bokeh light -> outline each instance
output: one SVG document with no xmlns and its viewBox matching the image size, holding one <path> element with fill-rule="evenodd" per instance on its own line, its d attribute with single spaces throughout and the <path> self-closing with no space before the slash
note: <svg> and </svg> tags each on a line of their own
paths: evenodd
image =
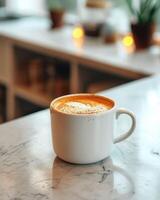
<svg viewBox="0 0 160 200">
<path fill-rule="evenodd" d="M 79 39 L 84 37 L 84 33 L 83 28 L 79 26 L 80 27 L 75 27 L 73 30 L 73 31 L 72 35 L 74 39 Z"/>
<path fill-rule="evenodd" d="M 130 47 L 134 44 L 133 37 L 130 35 L 128 35 L 124 37 L 122 41 L 124 46 L 129 47 Z"/>
</svg>

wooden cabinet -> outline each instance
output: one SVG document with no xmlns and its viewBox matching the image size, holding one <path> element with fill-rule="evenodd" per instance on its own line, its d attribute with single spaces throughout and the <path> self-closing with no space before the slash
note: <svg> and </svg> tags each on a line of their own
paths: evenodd
<svg viewBox="0 0 160 200">
<path fill-rule="evenodd" d="M 14 45 L 10 40 L 1 40 L 1 44 L 2 44 L 0 49 L 1 53 L 0 66 L 0 85 L 5 86 L 6 104 L 5 115 L 5 119 L 9 120 L 36 111 L 49 107 L 50 102 L 56 97 L 67 94 L 81 92 L 90 92 L 94 93 L 129 81 L 132 79 L 124 78 L 112 75 L 97 69 L 91 68 L 86 65 L 82 65 L 77 62 L 77 60 L 72 60 L 55 55 L 51 55 L 46 52 L 43 52 L 24 47 L 20 45 Z"/>
<path fill-rule="evenodd" d="M 40 106 L 44 107 L 48 107 L 52 99 L 58 96 L 64 95 L 69 93 L 69 88 L 70 70 L 69 63 L 65 61 L 54 58 L 31 51 L 17 47 L 15 47 L 14 50 L 15 63 L 14 72 L 14 86 L 15 94 L 20 97 L 32 102 Z"/>
<path fill-rule="evenodd" d="M 94 93 L 106 89 L 143 77 L 145 76 L 139 73 L 123 68 L 112 66 L 105 61 L 91 57 L 87 54 L 92 50 L 92 44 L 90 50 L 85 53 L 85 51 L 81 53 L 71 42 L 71 38 L 68 42 L 68 36 L 64 38 L 68 32 L 60 33 L 58 31 L 52 32 L 45 32 L 47 40 L 44 44 L 44 37 L 35 37 L 39 32 L 33 35 L 34 39 L 25 33 L 21 34 L 14 30 L 11 37 L 8 27 L 8 37 L 4 33 L 0 37 L 0 87 L 5 87 L 5 119 L 10 120 L 25 114 L 43 109 L 48 108 L 50 103 L 54 98 L 65 94 L 85 92 L 90 92 Z M 57 42 L 61 34 L 63 41 L 67 45 Z M 100 49 L 100 44 L 96 47 Z M 53 43 L 51 43 L 53 39 L 55 39 Z M 69 46 L 71 44 L 71 49 Z"/>
<path fill-rule="evenodd" d="M 8 53 L 8 43 L 3 37 L 1 38 L 0 36 L 0 83 L 4 85 L 7 85 L 9 80 L 8 81 L 9 77 L 9 69 L 10 71 L 8 64 L 7 65 L 8 60 L 7 59 L 9 58 Z"/>
<path fill-rule="evenodd" d="M 0 85 L 0 123 L 2 123 L 6 121 L 6 87 L 2 85 Z"/>
</svg>

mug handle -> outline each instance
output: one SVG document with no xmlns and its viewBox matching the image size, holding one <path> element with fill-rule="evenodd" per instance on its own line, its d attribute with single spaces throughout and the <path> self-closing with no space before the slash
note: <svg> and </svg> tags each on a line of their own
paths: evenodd
<svg viewBox="0 0 160 200">
<path fill-rule="evenodd" d="M 129 130 L 125 133 L 114 139 L 113 143 L 116 144 L 114 143 L 118 143 L 124 140 L 130 136 L 133 132 L 136 126 L 136 119 L 133 113 L 123 108 L 121 108 L 117 110 L 116 113 L 116 119 L 118 119 L 121 114 L 126 114 L 130 116 L 132 121 L 132 124 Z"/>
</svg>

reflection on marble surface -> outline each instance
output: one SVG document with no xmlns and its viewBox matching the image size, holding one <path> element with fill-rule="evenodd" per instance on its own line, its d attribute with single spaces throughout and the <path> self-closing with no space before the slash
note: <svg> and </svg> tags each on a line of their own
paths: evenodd
<svg viewBox="0 0 160 200">
<path fill-rule="evenodd" d="M 0 126 L 0 200 L 46 200 L 50 199 L 63 200 L 139 200 L 145 199 L 154 200 L 160 200 L 160 172 L 159 168 L 160 164 L 160 120 L 159 116 L 160 110 L 160 77 L 143 80 L 114 89 L 102 94 L 115 98 L 118 102 L 119 106 L 123 106 L 134 111 L 137 117 L 137 127 L 135 133 L 125 141 L 114 146 L 111 157 L 101 162 L 90 165 L 73 165 L 62 161 L 58 159 L 52 149 L 50 126 L 49 111 L 47 110 L 29 116 Z M 130 122 L 128 118 L 122 116 L 118 121 L 118 135 L 128 128 Z"/>
<path fill-rule="evenodd" d="M 54 160 L 52 173 L 53 188 L 59 192 L 59 199 L 65 199 L 66 194 L 69 199 L 105 199 L 106 196 L 108 200 L 109 199 L 125 199 L 132 196 L 134 193 L 134 185 L 132 180 L 125 170 L 117 166 L 113 165 L 111 157 L 101 162 L 89 165 L 74 165 L 66 163 L 57 158 Z M 121 182 L 124 185 L 120 185 Z"/>
</svg>

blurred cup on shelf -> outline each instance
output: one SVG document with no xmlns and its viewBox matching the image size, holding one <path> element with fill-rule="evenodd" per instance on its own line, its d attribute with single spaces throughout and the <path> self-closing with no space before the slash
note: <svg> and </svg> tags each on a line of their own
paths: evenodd
<svg viewBox="0 0 160 200">
<path fill-rule="evenodd" d="M 55 85 L 55 96 L 58 97 L 69 93 L 69 80 L 64 78 L 64 77 L 57 76 L 55 80 L 56 84 Z"/>
<path fill-rule="evenodd" d="M 55 70 L 55 66 L 53 62 L 48 62 L 45 68 L 45 76 L 46 74 L 45 81 L 45 89 L 46 93 L 50 96 L 54 96 L 55 94 L 55 74 L 56 74 Z"/>
<path fill-rule="evenodd" d="M 81 23 L 84 30 L 84 32 L 86 36 L 97 37 L 101 36 L 101 32 L 106 20 L 106 11 L 109 5 L 105 0 L 83 0 L 81 4 L 80 3 L 79 13 L 80 23 Z"/>
<path fill-rule="evenodd" d="M 45 89 L 44 88 L 44 72 L 43 74 L 44 70 L 43 72 L 44 65 L 43 67 L 43 62 L 42 60 L 37 58 L 38 59 L 32 59 L 29 63 L 28 70 L 30 71 L 28 72 L 29 78 L 29 83 L 33 90 L 37 90 L 37 91 Z"/>
</svg>

